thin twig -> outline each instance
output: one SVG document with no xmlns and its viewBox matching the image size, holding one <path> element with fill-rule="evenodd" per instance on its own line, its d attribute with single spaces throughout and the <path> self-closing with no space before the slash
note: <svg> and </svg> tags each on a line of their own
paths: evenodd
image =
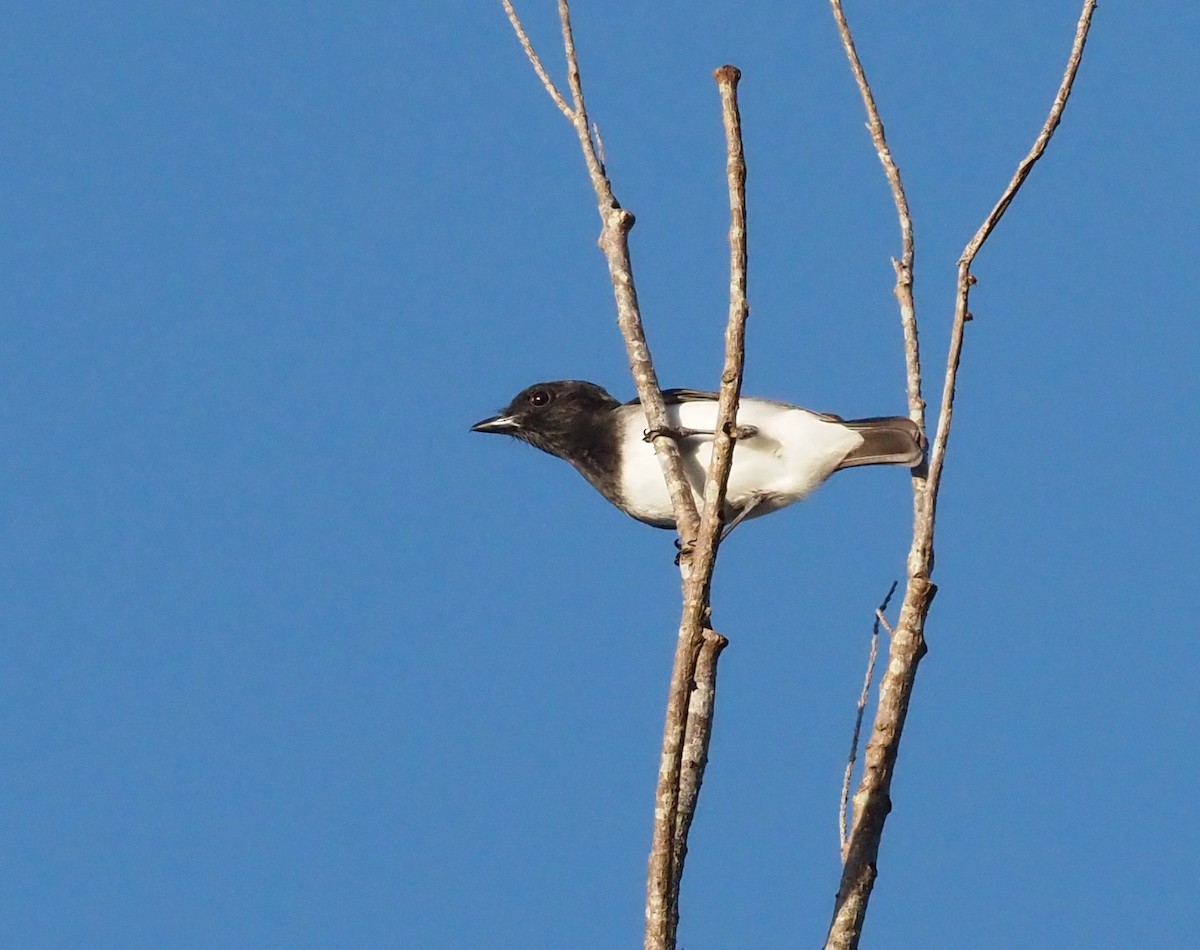
<svg viewBox="0 0 1200 950">
<path fill-rule="evenodd" d="M 606 258 L 616 299 L 618 320 L 638 394 L 650 428 L 661 432 L 670 427 L 667 413 L 643 328 L 629 253 L 628 235 L 635 222 L 633 214 L 622 208 L 615 195 L 591 133 L 567 0 L 557 0 L 568 73 L 568 82 L 574 104 L 571 120 L 577 134 L 594 191 L 602 224 L 599 245 Z M 699 518 L 694 498 L 684 473 L 678 446 L 669 436 L 658 436 L 654 442 L 670 495 L 681 542 L 685 548 L 694 541 Z M 686 573 L 691 569 L 687 559 L 681 559 L 681 569 Z"/>
<path fill-rule="evenodd" d="M 571 108 L 550 78 L 535 50 L 510 0 L 501 0 L 503 7 L 520 43 L 536 74 L 541 81 L 546 91 L 560 110 L 568 120 L 574 122 L 574 115 Z"/>
<path fill-rule="evenodd" d="M 1097 0 L 1086 0 L 1078 23 L 1068 63 L 1048 116 L 1030 151 L 1020 162 L 1012 178 L 994 207 L 965 248 L 958 262 L 957 300 L 949 355 L 936 435 L 930 452 L 929 469 L 929 484 L 935 500 L 943 467 L 953 411 L 957 374 L 962 348 L 965 323 L 970 320 L 969 295 L 974 282 L 970 270 L 976 256 L 1001 219 L 1036 164 L 1042 157 L 1060 121 L 1070 96 L 1081 61 Z"/>
<path fill-rule="evenodd" d="M 905 352 L 907 390 L 910 416 L 923 430 L 925 404 L 921 389 L 921 372 L 917 322 L 913 294 L 915 251 L 912 219 L 900 172 L 887 143 L 884 126 L 858 53 L 840 0 L 830 0 L 832 9 L 843 46 L 851 66 L 868 118 L 867 127 L 890 186 L 900 228 L 902 253 L 899 261 L 892 260 L 897 280 L 894 292 L 899 304 Z"/>
<path fill-rule="evenodd" d="M 856 713 L 850 749 L 844 774 L 839 806 L 839 837 L 841 844 L 842 861 L 845 862 L 848 851 L 847 814 L 849 797 L 855 763 L 857 759 L 858 746 L 863 718 L 873 676 L 874 667 L 877 659 L 879 627 L 881 622 L 887 629 L 890 636 L 893 632 L 885 617 L 884 613 L 899 583 L 895 580 L 876 611 L 870 644 L 868 663 L 856 708 Z"/>
<path fill-rule="evenodd" d="M 853 950 L 857 948 L 871 891 L 877 875 L 876 865 L 885 819 L 891 808 L 890 787 L 919 661 L 925 655 L 924 626 L 937 587 L 931 581 L 936 504 L 951 422 L 956 379 L 966 322 L 970 319 L 968 304 L 973 259 L 1044 151 L 1059 122 L 1078 70 L 1097 0 L 1084 0 L 1071 52 L 1055 101 L 1030 153 L 1019 164 L 1015 176 L 966 249 L 958 264 L 958 291 L 937 433 L 930 451 L 927 479 L 914 479 L 914 534 L 908 560 L 908 583 L 889 651 L 889 661 L 880 684 L 877 712 L 866 750 L 863 777 L 853 799 L 853 820 L 832 921 L 825 944 L 827 950 Z M 914 390 L 913 363 L 908 360 L 910 400 Z M 841 12 L 839 0 L 831 0 L 837 14 Z M 850 34 L 847 26 L 842 41 Z"/>
<path fill-rule="evenodd" d="M 655 819 L 647 882 L 645 950 L 667 950 L 674 947 L 678 917 L 677 901 L 687 843 L 677 838 L 690 827 L 692 816 L 679 813 L 683 801 L 694 809 L 697 790 L 684 788 L 684 780 L 697 781 L 702 774 L 681 772 L 682 748 L 691 743 L 708 743 L 708 736 L 687 736 L 691 724 L 711 730 L 711 716 L 689 721 L 688 714 L 698 654 L 703 650 L 700 632 L 708 627 L 710 587 L 722 523 L 725 495 L 735 442 L 733 435 L 745 356 L 745 324 L 749 310 L 746 297 L 747 271 L 745 182 L 746 175 L 736 91 L 741 71 L 726 65 L 713 73 L 720 92 L 726 137 L 727 170 L 731 215 L 729 236 L 731 255 L 729 318 L 725 336 L 725 350 L 712 455 L 705 482 L 703 510 L 691 557 L 692 569 L 683 582 L 683 613 L 671 684 L 656 798 Z"/>
</svg>

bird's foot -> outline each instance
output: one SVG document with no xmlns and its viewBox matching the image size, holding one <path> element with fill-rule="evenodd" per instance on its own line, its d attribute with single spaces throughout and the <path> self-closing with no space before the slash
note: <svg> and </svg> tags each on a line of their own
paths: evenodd
<svg viewBox="0 0 1200 950">
<path fill-rule="evenodd" d="M 659 437 L 666 437 L 678 440 L 698 436 L 713 437 L 716 433 L 712 430 L 703 430 L 681 427 L 664 426 L 650 428 L 644 431 L 643 440 L 651 443 Z M 734 439 L 749 439 L 757 435 L 759 430 L 756 426 L 738 426 L 727 427 L 727 434 Z"/>
<path fill-rule="evenodd" d="M 644 442 L 653 443 L 658 437 L 665 437 L 680 440 L 695 436 L 710 436 L 714 434 L 710 431 L 699 430 L 683 427 L 664 426 L 646 429 L 643 438 Z"/>
</svg>

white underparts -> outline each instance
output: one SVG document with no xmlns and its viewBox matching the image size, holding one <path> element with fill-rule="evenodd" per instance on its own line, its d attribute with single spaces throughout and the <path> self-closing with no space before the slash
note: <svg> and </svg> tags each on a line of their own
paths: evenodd
<svg viewBox="0 0 1200 950">
<path fill-rule="evenodd" d="M 850 428 L 805 410 L 764 400 L 742 399 L 737 415 L 738 425 L 756 427 L 757 435 L 739 441 L 735 449 L 726 500 L 735 509 L 743 508 L 755 495 L 761 500 L 748 517 L 759 517 L 802 499 L 823 483 L 864 439 Z M 675 517 L 655 449 L 642 439 L 647 423 L 639 405 L 628 406 L 623 438 L 620 492 L 624 508 L 635 517 L 648 522 L 672 523 Z M 679 442 L 685 471 L 698 505 L 702 504 L 703 484 L 711 456 L 712 436 L 689 436 Z M 671 426 L 711 432 L 715 429 L 717 404 L 709 401 L 691 401 L 667 406 Z"/>
</svg>

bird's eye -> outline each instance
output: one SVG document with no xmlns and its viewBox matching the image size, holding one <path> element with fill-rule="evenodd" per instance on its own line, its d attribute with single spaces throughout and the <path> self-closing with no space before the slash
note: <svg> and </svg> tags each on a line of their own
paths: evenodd
<svg viewBox="0 0 1200 950">
<path fill-rule="evenodd" d="M 529 395 L 528 399 L 530 404 L 535 407 L 542 407 L 548 404 L 551 400 L 551 396 L 547 391 L 541 390 L 536 390 Z"/>
</svg>

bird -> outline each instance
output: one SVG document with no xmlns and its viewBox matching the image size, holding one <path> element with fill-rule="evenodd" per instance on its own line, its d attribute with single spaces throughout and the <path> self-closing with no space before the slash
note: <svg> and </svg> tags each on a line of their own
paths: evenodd
<svg viewBox="0 0 1200 950">
<path fill-rule="evenodd" d="M 508 435 L 570 463 L 605 499 L 636 520 L 661 529 L 676 527 L 672 502 L 652 441 L 658 434 L 676 438 L 685 474 L 699 509 L 714 438 L 718 406 L 718 393 L 687 389 L 662 390 L 669 423 L 667 430 L 651 431 L 639 398 L 622 403 L 598 384 L 580 380 L 558 380 L 534 384 L 521 391 L 502 411 L 473 425 L 470 431 Z M 920 427 L 906 416 L 848 419 L 766 399 L 742 397 L 738 404 L 736 438 L 722 519 L 727 533 L 741 521 L 775 512 L 808 496 L 837 470 L 868 465 L 920 466 L 925 458 L 926 439 Z"/>
</svg>

